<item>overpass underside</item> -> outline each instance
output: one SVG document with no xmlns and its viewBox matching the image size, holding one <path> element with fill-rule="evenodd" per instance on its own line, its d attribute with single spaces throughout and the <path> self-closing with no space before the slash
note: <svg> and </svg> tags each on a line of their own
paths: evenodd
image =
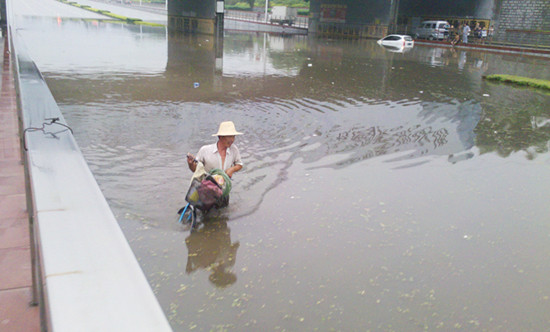
<svg viewBox="0 0 550 332">
<path fill-rule="evenodd" d="M 395 1 L 379 0 L 363 0 L 359 1 L 353 0 L 328 1 L 318 0 L 311 0 L 310 4 L 309 32 L 321 35 L 356 38 L 381 37 L 387 33 L 391 15 L 396 10 Z M 223 30 L 223 1 L 215 0 L 168 0 L 168 28 L 178 31 L 212 34 Z"/>
<path fill-rule="evenodd" d="M 477 24 L 487 28 L 492 25 L 495 30 L 493 41 L 508 44 L 550 47 L 550 9 L 549 0 L 461 0 L 457 1 L 427 0 L 310 0 L 308 27 L 308 33 L 323 36 L 347 38 L 380 38 L 389 33 L 411 34 L 422 20 L 431 19 L 439 19 L 446 20 L 456 27 L 460 24 L 468 24 L 472 28 Z M 168 0 L 168 27 L 173 30 L 219 35 L 223 32 L 223 0 Z"/>
<path fill-rule="evenodd" d="M 497 2 L 515 0 L 460 0 L 456 1 L 428 0 L 310 0 L 310 22 L 309 29 L 310 33 L 316 33 L 321 35 L 364 38 L 380 38 L 389 33 L 409 33 L 424 19 L 452 19 L 463 21 L 470 24 L 483 20 L 487 23 L 492 19 Z"/>
<path fill-rule="evenodd" d="M 411 34 L 421 21 L 431 19 L 446 20 L 456 28 L 461 24 L 467 24 L 473 29 L 478 23 L 481 28 L 493 26 L 495 33 L 491 40 L 495 43 L 550 48 L 550 0 L 391 0 L 310 0 L 309 33 L 315 33 L 322 35 L 349 38 L 379 38 L 389 33 Z"/>
</svg>

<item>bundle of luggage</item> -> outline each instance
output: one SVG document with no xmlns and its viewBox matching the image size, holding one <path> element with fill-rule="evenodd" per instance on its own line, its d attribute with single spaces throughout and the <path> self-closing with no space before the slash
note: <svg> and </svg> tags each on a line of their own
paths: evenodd
<svg viewBox="0 0 550 332">
<path fill-rule="evenodd" d="M 226 173 L 216 168 L 209 173 L 204 172 L 203 167 L 197 166 L 197 169 L 202 168 L 199 172 L 195 171 L 188 191 L 186 197 L 186 201 L 191 205 L 200 210 L 205 211 L 210 210 L 213 206 L 222 207 L 226 205 L 231 189 L 231 181 Z"/>
</svg>

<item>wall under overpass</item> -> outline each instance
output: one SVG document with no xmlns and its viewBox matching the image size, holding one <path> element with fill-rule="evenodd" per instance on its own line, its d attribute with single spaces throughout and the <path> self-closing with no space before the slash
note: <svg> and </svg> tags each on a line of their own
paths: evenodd
<svg viewBox="0 0 550 332">
<path fill-rule="evenodd" d="M 399 0 L 399 16 L 437 16 L 442 18 L 447 17 L 460 17 L 483 18 L 488 18 L 492 17 L 494 5 L 494 0 L 458 0 L 452 1 L 430 0 Z"/>
<path fill-rule="evenodd" d="M 495 14 L 494 18 L 495 24 L 495 41 L 517 45 L 536 46 L 550 47 L 550 0 L 495 0 Z"/>
<path fill-rule="evenodd" d="M 397 4 L 397 0 L 364 0 L 360 1 L 354 0 L 310 0 L 310 9 L 309 32 L 313 34 L 332 36 L 366 38 L 376 38 L 386 35 Z"/>
</svg>

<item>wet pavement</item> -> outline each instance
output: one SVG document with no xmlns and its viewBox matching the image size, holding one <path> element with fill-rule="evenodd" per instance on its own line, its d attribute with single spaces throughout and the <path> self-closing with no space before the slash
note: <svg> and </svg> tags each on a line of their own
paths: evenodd
<svg viewBox="0 0 550 332">
<path fill-rule="evenodd" d="M 0 317 L 0 331 L 40 331 L 39 308 L 30 304 L 33 300 L 32 289 L 31 257 L 29 233 L 29 226 L 23 162 L 21 155 L 17 108 L 16 94 L 6 39 L 2 37 L 0 41 L 0 50 L 3 57 L 3 65 L 1 75 L 0 124 L 0 264 Z"/>
<path fill-rule="evenodd" d="M 544 92 L 485 82 L 482 75 L 502 73 L 548 79 L 548 59 L 445 48 L 418 47 L 403 53 L 381 48 L 373 41 L 342 41 L 259 34 L 225 33 L 222 50 L 211 37 L 171 34 L 162 29 L 77 20 L 52 21 L 23 18 L 21 34 L 50 87 L 85 156 L 175 330 L 393 330 L 455 329 L 460 330 L 543 330 L 548 324 L 550 284 L 546 276 L 550 254 L 547 198 L 550 186 L 550 97 Z M 246 168 L 235 176 L 230 207 L 210 213 L 196 233 L 177 223 L 176 211 L 182 206 L 190 175 L 183 156 L 210 142 L 219 122 L 231 119 L 244 134 L 236 142 L 242 153 Z"/>
</svg>

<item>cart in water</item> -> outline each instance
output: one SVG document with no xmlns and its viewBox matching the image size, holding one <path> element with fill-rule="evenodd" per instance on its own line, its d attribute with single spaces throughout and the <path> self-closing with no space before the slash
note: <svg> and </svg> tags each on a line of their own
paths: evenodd
<svg viewBox="0 0 550 332">
<path fill-rule="evenodd" d="M 214 169 L 207 173 L 202 163 L 198 162 L 185 198 L 187 204 L 177 212 L 180 214 L 179 223 L 189 223 L 192 231 L 197 225 L 197 211 L 204 216 L 214 207 L 223 207 L 227 206 L 231 189 L 231 181 L 228 175 L 223 171 L 219 169 Z"/>
</svg>

